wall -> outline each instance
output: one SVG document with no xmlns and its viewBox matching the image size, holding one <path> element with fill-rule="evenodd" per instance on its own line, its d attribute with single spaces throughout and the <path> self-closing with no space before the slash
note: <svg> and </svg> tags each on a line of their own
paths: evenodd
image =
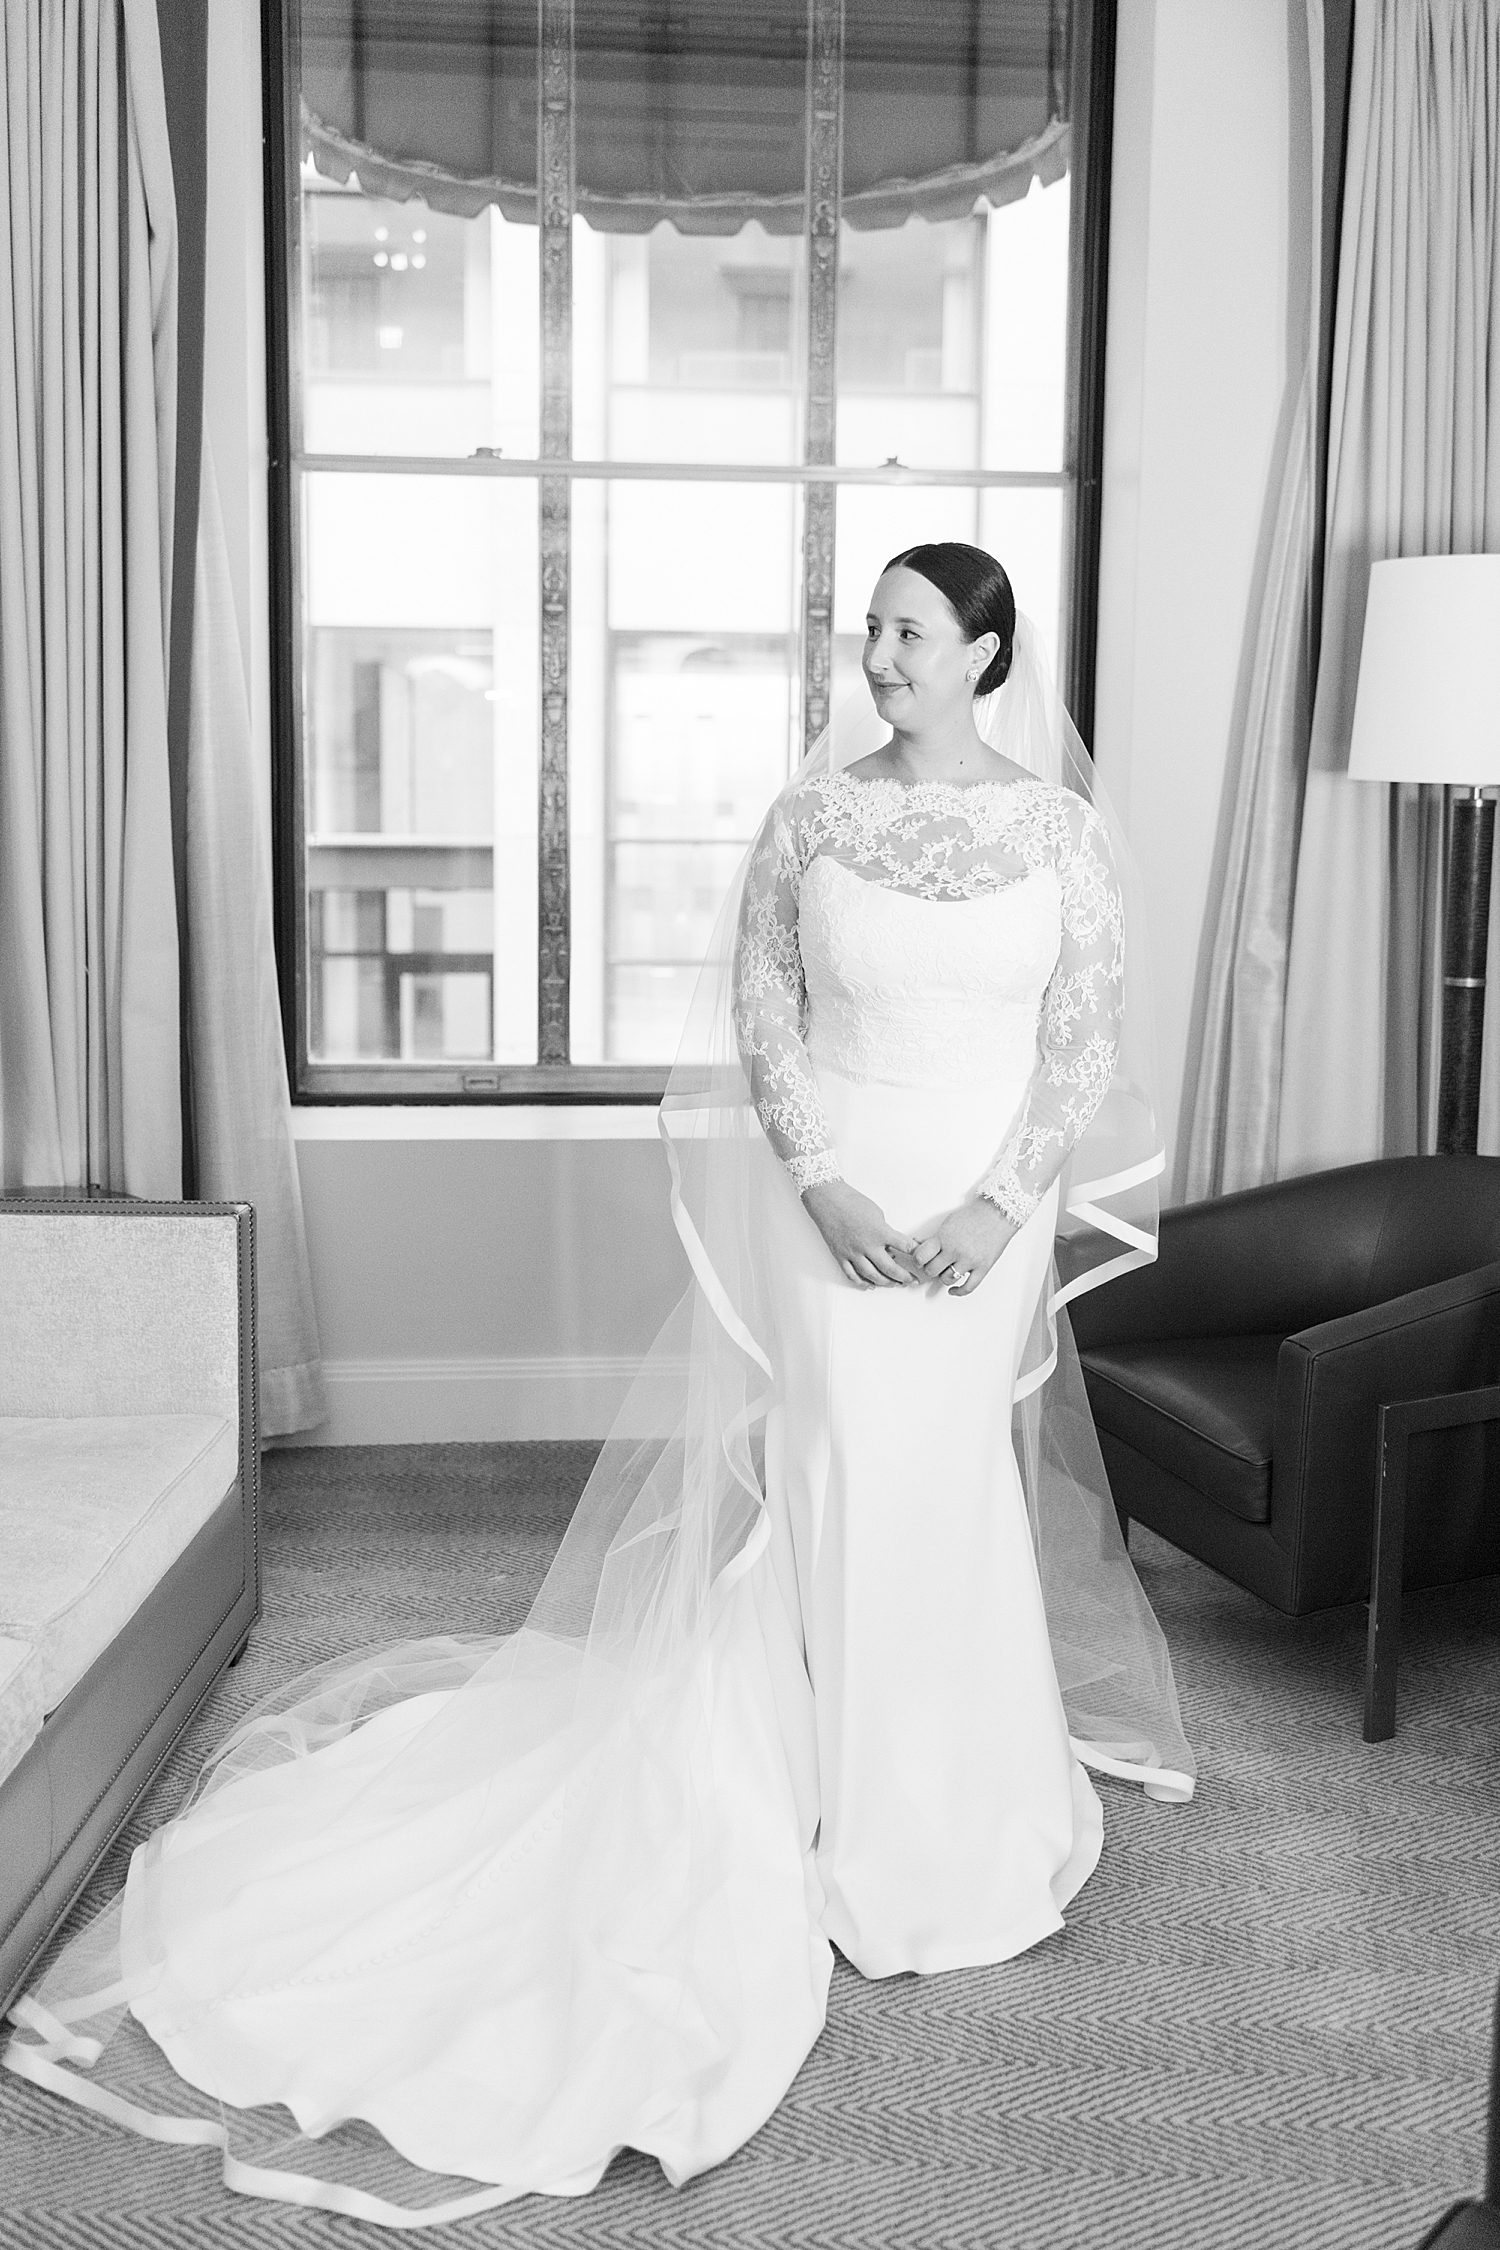
<svg viewBox="0 0 1500 2250">
<path fill-rule="evenodd" d="M 1155 0 L 1120 0 L 1097 733 L 1099 764 L 1124 813 L 1148 883 L 1165 1124 L 1175 1155 L 1184 1085 L 1192 1064 L 1204 918 L 1225 826 L 1224 792 L 1287 389 L 1290 218 L 1306 183 L 1290 185 L 1299 1 Z M 686 1280 L 668 1215 L 666 1173 L 648 1114 L 598 1111 L 556 1115 L 301 1111 L 298 1136 L 314 1287 L 334 1409 L 322 1441 L 588 1434 L 603 1429 L 633 1365 Z M 212 11 L 210 259 L 224 317 L 210 338 L 208 419 L 224 485 L 258 731 L 265 740 L 264 462 L 255 0 L 231 0 Z"/>
<path fill-rule="evenodd" d="M 497 1113 L 324 1110 L 298 1113 L 298 1145 L 315 1297 L 325 1353 L 331 1412 L 318 1443 L 590 1436 L 608 1428 L 639 1358 L 687 1284 L 687 1267 L 671 1221 L 666 1163 L 650 1110 Z"/>
<path fill-rule="evenodd" d="M 1178 1180 L 1194 1069 L 1210 902 L 1227 833 L 1236 737 L 1294 383 L 1304 350 L 1312 215 L 1303 0 L 1121 0 L 1115 108 L 1096 737 L 1098 768 L 1121 810 L 1145 879 L 1157 1021 L 1161 1121 L 1168 1143 L 1168 1183 Z"/>
</svg>

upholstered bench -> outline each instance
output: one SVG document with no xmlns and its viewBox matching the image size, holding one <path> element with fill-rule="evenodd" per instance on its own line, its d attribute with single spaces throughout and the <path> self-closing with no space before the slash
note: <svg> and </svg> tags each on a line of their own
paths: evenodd
<svg viewBox="0 0 1500 2250">
<path fill-rule="evenodd" d="M 0 1199 L 0 2008 L 4 2005 L 216 1676 L 243 1644 L 258 1607 L 252 1214 L 243 1206 L 132 1203 L 117 1199 Z"/>
</svg>

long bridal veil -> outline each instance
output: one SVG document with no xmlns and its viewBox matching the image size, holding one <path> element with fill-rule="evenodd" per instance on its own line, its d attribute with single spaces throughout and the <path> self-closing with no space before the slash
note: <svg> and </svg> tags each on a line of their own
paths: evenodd
<svg viewBox="0 0 1500 2250">
<path fill-rule="evenodd" d="M 722 2105 L 752 2055 L 770 2087 L 785 2087 L 820 2024 L 828 1954 L 802 1873 L 817 1825 L 817 1785 L 794 1599 L 755 1566 L 768 1546 L 762 1439 L 771 1384 L 767 1276 L 753 1217 L 752 1166 L 772 1160 L 751 1107 L 733 1028 L 732 966 L 748 852 L 721 912 L 659 1118 L 691 1281 L 635 1378 L 524 1625 L 505 1639 L 433 1640 L 347 1654 L 292 1682 L 242 1722 L 209 1760 L 184 1811 L 136 1852 L 125 1891 L 61 1952 L 15 2013 L 8 2067 L 156 2138 L 219 2146 L 231 2186 L 403 2226 L 459 2216 L 527 2191 L 582 2192 L 626 2143 L 655 2153 L 674 2180 L 726 2155 L 748 2128 Z M 1068 1297 L 1154 1255 L 1160 1148 L 1152 1112 L 1143 947 L 1127 942 L 1125 1028 L 1112 1086 L 1068 1164 L 1055 1262 L 1024 1365 L 1015 1428 L 1059 1681 L 1079 1756 L 1178 1801 L 1194 1788 L 1168 1656 L 1117 1526 L 1065 1314 Z M 1019 763 L 1092 799 L 1106 821 L 1125 890 L 1127 932 L 1141 929 L 1141 901 L 1125 844 L 1023 619 L 1010 679 L 979 711 L 985 736 Z M 440 2161 L 446 2119 L 406 2130 L 449 2017 L 485 1979 L 493 2055 L 483 2097 L 506 2115 L 504 2156 L 486 2165 Z M 735 1830 L 723 1743 L 752 1664 L 775 1713 L 761 1779 L 784 1810 L 781 1838 Z M 881 732 L 871 712 L 839 715 L 813 756 L 840 765 L 873 746 Z M 355 2060 L 325 2055 L 333 2023 L 359 2025 Z M 766 2052 L 774 1990 L 785 2052 Z"/>
</svg>

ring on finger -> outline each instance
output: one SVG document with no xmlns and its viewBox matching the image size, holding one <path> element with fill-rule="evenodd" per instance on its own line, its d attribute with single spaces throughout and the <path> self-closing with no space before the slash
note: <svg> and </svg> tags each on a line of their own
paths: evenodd
<svg viewBox="0 0 1500 2250">
<path fill-rule="evenodd" d="M 966 1285 L 973 1277 L 972 1270 L 955 1266 L 950 1271 L 948 1278 L 951 1283 L 956 1286 Z"/>
</svg>

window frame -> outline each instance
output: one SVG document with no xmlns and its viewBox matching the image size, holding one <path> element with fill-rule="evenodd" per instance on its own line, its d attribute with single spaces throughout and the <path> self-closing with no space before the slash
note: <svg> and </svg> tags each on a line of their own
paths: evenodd
<svg viewBox="0 0 1500 2250">
<path fill-rule="evenodd" d="M 838 199 L 815 190 L 837 167 L 837 117 L 842 0 L 808 0 L 811 63 L 809 146 L 809 337 L 805 460 L 768 466 L 572 460 L 570 387 L 547 377 L 571 360 L 571 143 L 544 99 L 539 161 L 543 364 L 538 459 L 306 455 L 302 442 L 300 385 L 301 197 L 288 191 L 289 90 L 299 82 L 294 0 L 261 0 L 267 409 L 273 919 L 283 1032 L 292 1100 L 299 1106 L 649 1103 L 661 1099 L 670 1065 L 576 1064 L 566 1059 L 569 959 L 567 712 L 570 488 L 578 480 L 764 482 L 803 488 L 801 659 L 805 740 L 827 720 L 833 641 L 831 560 L 835 502 L 841 484 L 1044 487 L 1063 491 L 1063 615 L 1059 622 L 1064 694 L 1085 745 L 1092 749 L 1097 636 L 1110 190 L 1117 0 L 1073 0 L 1070 113 L 1073 122 L 1063 463 L 1058 471 L 835 467 L 833 328 L 818 336 L 819 268 L 825 299 L 837 285 Z M 537 487 L 542 693 L 539 752 L 538 1061 L 534 1064 L 317 1063 L 309 1055 L 305 799 L 300 764 L 304 639 L 300 479 L 316 473 L 525 478 Z M 571 0 L 539 0 L 540 76 L 571 19 Z"/>
</svg>

